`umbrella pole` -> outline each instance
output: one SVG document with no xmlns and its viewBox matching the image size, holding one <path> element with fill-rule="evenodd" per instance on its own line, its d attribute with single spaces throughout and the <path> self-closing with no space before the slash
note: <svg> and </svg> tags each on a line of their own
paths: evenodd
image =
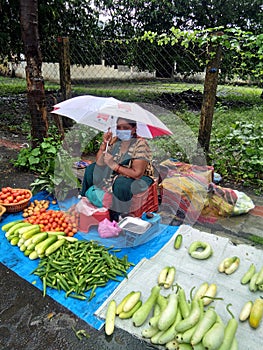
<svg viewBox="0 0 263 350">
<path fill-rule="evenodd" d="M 107 140 L 106 145 L 105 153 L 107 153 L 108 149 L 109 141 L 108 142 Z"/>
</svg>

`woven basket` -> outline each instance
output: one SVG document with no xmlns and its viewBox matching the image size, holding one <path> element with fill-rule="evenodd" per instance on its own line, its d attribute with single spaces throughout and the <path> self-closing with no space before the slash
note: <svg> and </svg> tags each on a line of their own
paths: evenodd
<svg viewBox="0 0 263 350">
<path fill-rule="evenodd" d="M 17 212 L 22 211 L 28 206 L 29 202 L 32 197 L 32 193 L 31 191 L 26 189 L 25 191 L 27 191 L 30 195 L 30 197 L 21 201 L 18 203 L 5 204 L 0 202 L 0 205 L 4 206 L 6 208 L 6 212 L 9 213 L 13 213 Z M 20 189 L 16 189 L 14 190 L 18 190 Z"/>
<path fill-rule="evenodd" d="M 0 222 L 2 218 L 2 215 L 6 212 L 6 208 L 4 206 L 0 205 Z"/>
</svg>

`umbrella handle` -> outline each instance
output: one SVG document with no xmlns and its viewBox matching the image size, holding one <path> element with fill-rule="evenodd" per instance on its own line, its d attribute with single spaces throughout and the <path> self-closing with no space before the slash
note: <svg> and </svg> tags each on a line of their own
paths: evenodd
<svg viewBox="0 0 263 350">
<path fill-rule="evenodd" d="M 108 142 L 107 140 L 106 145 L 105 153 L 107 153 L 108 149 L 109 141 Z"/>
</svg>

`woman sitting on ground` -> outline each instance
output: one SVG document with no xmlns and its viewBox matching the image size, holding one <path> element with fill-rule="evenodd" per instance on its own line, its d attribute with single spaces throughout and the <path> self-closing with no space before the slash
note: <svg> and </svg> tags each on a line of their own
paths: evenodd
<svg viewBox="0 0 263 350">
<path fill-rule="evenodd" d="M 113 138 L 112 132 L 110 130 L 103 135 L 103 141 L 96 156 L 96 162 L 86 168 L 80 195 L 85 196 L 88 189 L 94 185 L 104 190 L 112 192 L 112 202 L 110 210 L 110 216 L 111 220 L 119 221 L 119 215 L 128 215 L 133 195 L 146 191 L 148 187 L 152 185 L 154 172 L 152 165 L 152 157 L 149 145 L 145 139 L 136 135 L 136 122 L 126 119 L 120 118 L 117 120 L 116 133 L 116 137 Z"/>
</svg>

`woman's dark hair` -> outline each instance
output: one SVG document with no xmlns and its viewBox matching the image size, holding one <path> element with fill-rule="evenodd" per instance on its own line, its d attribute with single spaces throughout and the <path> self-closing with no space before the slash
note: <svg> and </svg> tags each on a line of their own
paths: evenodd
<svg viewBox="0 0 263 350">
<path fill-rule="evenodd" d="M 119 117 L 117 120 L 117 124 L 120 119 L 122 120 L 125 120 L 132 128 L 137 127 L 137 123 L 135 121 L 125 118 Z"/>
</svg>

